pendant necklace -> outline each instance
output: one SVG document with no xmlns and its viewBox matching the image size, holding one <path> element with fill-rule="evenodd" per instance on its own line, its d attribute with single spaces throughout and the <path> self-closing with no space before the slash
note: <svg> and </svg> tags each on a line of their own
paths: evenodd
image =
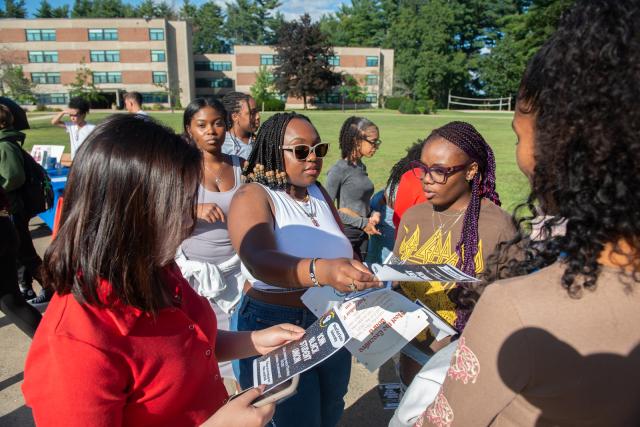
<svg viewBox="0 0 640 427">
<path fill-rule="evenodd" d="M 448 231 L 452 229 L 459 220 L 463 217 L 465 212 L 466 212 L 466 208 L 457 214 L 453 215 L 441 214 L 440 212 L 436 212 L 432 205 L 432 221 L 434 229 L 434 233 L 439 230 L 443 234 Z M 446 217 L 449 216 L 457 218 L 445 229 L 446 223 L 443 223 L 441 219 L 441 215 Z M 436 228 L 435 221 L 435 214 L 437 214 L 439 224 Z"/>
<path fill-rule="evenodd" d="M 206 170 L 210 172 L 210 173 L 214 175 L 214 181 L 218 186 L 223 182 L 223 178 L 218 174 L 214 173 L 211 169 L 209 169 L 204 161 L 203 160 L 203 164 Z"/>
<path fill-rule="evenodd" d="M 315 207 L 313 203 L 310 199 L 309 194 L 307 194 L 302 202 L 299 201 L 292 196 L 287 193 L 291 199 L 295 202 L 295 206 L 306 216 L 307 216 L 314 226 L 319 227 L 320 225 L 316 217 L 316 212 Z M 304 207 L 308 204 L 309 206 L 309 211 Z"/>
</svg>

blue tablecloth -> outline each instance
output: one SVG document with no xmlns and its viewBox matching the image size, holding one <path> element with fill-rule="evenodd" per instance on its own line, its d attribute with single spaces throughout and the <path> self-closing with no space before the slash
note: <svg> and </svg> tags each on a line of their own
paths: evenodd
<svg viewBox="0 0 640 427">
<path fill-rule="evenodd" d="M 63 192 L 66 185 L 69 169 L 70 168 L 65 167 L 60 169 L 48 169 L 46 170 L 51 180 L 54 194 L 54 204 L 52 208 L 38 215 L 47 225 L 51 229 L 53 230 L 54 220 L 55 213 L 58 205 L 58 201 Z"/>
</svg>

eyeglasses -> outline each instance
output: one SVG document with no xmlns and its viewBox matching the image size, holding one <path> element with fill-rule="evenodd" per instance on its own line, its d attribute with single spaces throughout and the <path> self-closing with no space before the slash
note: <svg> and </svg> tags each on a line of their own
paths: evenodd
<svg viewBox="0 0 640 427">
<path fill-rule="evenodd" d="M 378 148 L 382 143 L 382 141 L 380 139 L 374 140 L 373 141 L 366 138 L 363 138 L 363 140 L 374 146 L 376 148 Z"/>
<path fill-rule="evenodd" d="M 282 149 L 286 151 L 292 151 L 294 155 L 297 160 L 306 160 L 309 156 L 312 151 L 317 158 L 322 158 L 326 156 L 329 147 L 329 143 L 321 143 L 311 146 L 304 144 L 299 144 L 287 146 L 281 146 Z"/>
<path fill-rule="evenodd" d="M 420 161 L 412 161 L 409 165 L 417 179 L 421 180 L 421 182 L 428 173 L 433 182 L 439 184 L 445 184 L 450 176 L 465 169 L 470 163 L 448 167 L 438 166 L 429 167 Z"/>
</svg>

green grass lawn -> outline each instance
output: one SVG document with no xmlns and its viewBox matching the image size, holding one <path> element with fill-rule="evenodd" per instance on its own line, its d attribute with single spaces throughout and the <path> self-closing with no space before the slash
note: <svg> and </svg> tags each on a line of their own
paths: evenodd
<svg viewBox="0 0 640 427">
<path fill-rule="evenodd" d="M 357 111 L 357 113 L 373 121 L 379 126 L 381 138 L 384 142 L 376 155 L 366 161 L 369 172 L 377 190 L 383 187 L 393 164 L 404 155 L 407 147 L 420 138 L 425 138 L 432 129 L 454 120 L 461 120 L 473 124 L 494 149 L 497 165 L 497 187 L 505 208 L 510 209 L 525 199 L 528 189 L 527 181 L 518 168 L 515 161 L 515 136 L 511 128 L 511 114 L 490 112 L 469 113 L 446 111 L 433 115 L 404 115 L 388 110 Z M 307 111 L 306 113 L 317 128 L 323 140 L 331 143 L 332 147 L 325 161 L 323 175 L 338 158 L 339 154 L 338 139 L 339 130 L 343 122 L 352 112 L 343 113 L 339 111 Z M 28 150 L 33 144 L 63 144 L 68 148 L 68 137 L 64 130 L 50 125 L 50 119 L 34 117 L 30 122 L 33 129 L 26 131 L 28 135 L 25 146 Z M 182 113 L 151 113 L 153 117 L 178 131 L 181 130 Z M 100 113 L 91 113 L 88 118 L 91 123 L 98 123 L 109 114 Z M 265 113 L 261 116 L 263 121 L 273 113 Z"/>
</svg>

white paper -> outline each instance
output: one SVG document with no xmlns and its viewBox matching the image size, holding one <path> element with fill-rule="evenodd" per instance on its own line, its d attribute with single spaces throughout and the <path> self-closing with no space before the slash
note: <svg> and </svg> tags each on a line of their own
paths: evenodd
<svg viewBox="0 0 640 427">
<path fill-rule="evenodd" d="M 429 327 L 437 342 L 449 336 L 457 335 L 458 332 L 435 312 L 425 305 L 425 304 L 418 300 L 414 302 L 419 305 L 424 312 L 428 318 L 429 323 Z"/>
<path fill-rule="evenodd" d="M 304 305 L 318 317 L 329 311 L 338 307 L 346 301 L 353 299 L 371 292 L 380 290 L 383 288 L 372 288 L 357 292 L 353 292 L 343 293 L 338 291 L 334 288 L 329 286 L 324 286 L 322 287 L 314 287 L 309 289 L 302 295 L 301 299 Z M 385 284 L 387 289 L 391 289 L 391 281 Z"/>
<path fill-rule="evenodd" d="M 38 162 L 42 162 L 42 152 L 46 151 L 48 157 L 55 157 L 59 163 L 64 151 L 64 145 L 33 145 L 30 154 Z"/>
<path fill-rule="evenodd" d="M 376 264 L 367 265 L 379 280 L 386 281 L 421 282 L 435 281 L 446 282 L 477 282 L 478 279 L 466 274 L 457 268 L 453 266 L 446 264 Z"/>
<path fill-rule="evenodd" d="M 423 309 L 400 294 L 390 289 L 382 289 L 366 293 L 345 302 L 336 311 L 351 338 L 345 346 L 368 370 L 373 371 L 378 368 L 401 349 L 417 335 L 429 325 L 429 319 Z"/>
</svg>

